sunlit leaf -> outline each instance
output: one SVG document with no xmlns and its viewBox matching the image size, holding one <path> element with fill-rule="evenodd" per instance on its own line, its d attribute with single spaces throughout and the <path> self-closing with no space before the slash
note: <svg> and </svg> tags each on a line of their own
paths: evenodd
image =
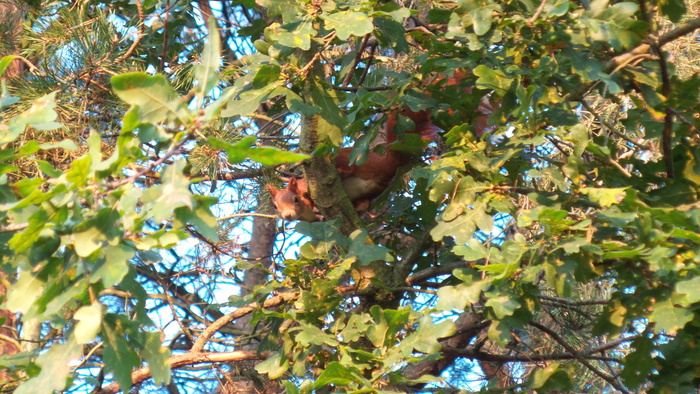
<svg viewBox="0 0 700 394">
<path fill-rule="evenodd" d="M 670 298 L 669 299 L 659 302 L 654 305 L 653 311 L 649 316 L 649 321 L 656 323 L 653 330 L 658 333 L 663 331 L 668 334 L 672 335 L 682 328 L 693 319 L 693 313 L 688 309 L 675 306 Z"/>
<path fill-rule="evenodd" d="M 141 122 L 157 124 L 169 122 L 176 122 L 180 124 L 186 124 L 189 117 L 189 111 L 170 84 L 163 75 L 151 75 L 141 72 L 135 72 L 115 76 L 111 78 L 112 87 L 119 98 L 128 104 L 139 107 L 138 118 Z"/>
<path fill-rule="evenodd" d="M 62 391 L 66 388 L 71 370 L 71 362 L 78 359 L 82 354 L 80 345 L 70 340 L 64 343 L 55 344 L 37 358 L 36 363 L 42 367 L 40 374 L 21 385 L 13 392 L 21 394 L 49 394 L 58 391 Z"/>
<path fill-rule="evenodd" d="M 206 96 L 214 87 L 219 82 L 219 78 L 217 72 L 220 66 L 220 37 L 215 18 L 213 16 L 208 19 L 208 38 L 203 51 L 201 64 L 195 66 L 195 74 L 198 84 L 198 91 L 201 96 Z"/>
<path fill-rule="evenodd" d="M 286 357 L 283 357 L 282 351 L 278 351 L 273 354 L 265 360 L 255 365 L 255 370 L 259 373 L 263 374 L 267 374 L 271 379 L 275 379 L 281 377 L 289 368 L 290 364 Z"/>
<path fill-rule="evenodd" d="M 366 13 L 354 11 L 343 11 L 323 16 L 327 29 L 335 29 L 338 36 L 341 40 L 345 40 L 351 36 L 363 36 L 372 32 L 374 28 L 371 17 L 370 19 Z"/>
<path fill-rule="evenodd" d="M 230 144 L 213 138 L 209 140 L 209 144 L 214 148 L 226 151 L 230 163 L 238 163 L 248 158 L 258 162 L 264 165 L 268 165 L 272 166 L 285 163 L 297 162 L 305 159 L 309 157 L 308 155 L 299 154 L 281 150 L 276 148 L 263 146 L 259 147 L 254 145 L 256 137 L 247 137 L 235 144 Z"/>
<path fill-rule="evenodd" d="M 101 327 L 102 319 L 102 305 L 99 303 L 95 303 L 90 305 L 81 307 L 75 312 L 74 317 L 79 322 L 75 325 L 74 336 L 78 344 L 84 344 L 94 340 Z"/>
</svg>

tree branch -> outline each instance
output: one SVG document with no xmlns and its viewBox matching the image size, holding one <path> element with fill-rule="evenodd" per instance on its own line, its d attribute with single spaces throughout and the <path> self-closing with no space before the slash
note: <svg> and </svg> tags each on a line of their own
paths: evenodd
<svg viewBox="0 0 700 394">
<path fill-rule="evenodd" d="M 609 384 L 622 393 L 629 394 L 625 387 L 620 384 L 615 377 L 607 375 L 607 374 L 601 371 L 584 358 L 582 354 L 575 349 L 565 340 L 555 332 L 549 328 L 537 322 L 530 322 L 529 324 L 534 327 L 545 333 L 554 340 L 576 359 L 579 362 L 595 374 L 609 383 Z"/>
<path fill-rule="evenodd" d="M 211 363 L 232 362 L 248 360 L 263 360 L 270 356 L 273 352 L 265 352 L 259 353 L 252 351 L 238 351 L 219 353 L 200 353 L 192 351 L 182 355 L 173 356 L 168 359 L 168 363 L 171 369 L 187 365 L 191 365 L 205 363 Z M 132 384 L 137 384 L 151 377 L 151 372 L 150 367 L 143 367 L 131 373 Z M 99 390 L 95 391 L 100 394 L 113 394 L 122 391 L 117 383 L 113 383 Z"/>
<path fill-rule="evenodd" d="M 222 328 L 233 321 L 252 312 L 262 307 L 257 303 L 251 303 L 249 305 L 239 308 L 232 312 L 215 321 L 205 329 L 194 344 L 191 350 L 192 353 L 201 352 L 205 345 L 214 334 Z M 285 293 L 269 298 L 263 302 L 262 308 L 268 308 L 290 302 L 295 300 L 299 297 L 299 293 Z"/>
<path fill-rule="evenodd" d="M 464 261 L 460 262 L 444 264 L 433 266 L 415 273 L 409 276 L 405 280 L 406 285 L 413 285 L 438 276 L 451 274 L 454 269 L 463 268 L 467 268 L 471 265 L 478 262 L 468 261 Z M 404 258 L 404 260 L 408 258 L 408 256 Z"/>
<path fill-rule="evenodd" d="M 128 50 L 122 55 L 115 59 L 115 63 L 119 63 L 127 58 L 132 55 L 136 48 L 139 44 L 144 35 L 144 26 L 145 18 L 142 5 L 140 0 L 134 0 L 137 8 L 137 13 L 139 18 L 138 33 L 132 44 Z"/>
</svg>

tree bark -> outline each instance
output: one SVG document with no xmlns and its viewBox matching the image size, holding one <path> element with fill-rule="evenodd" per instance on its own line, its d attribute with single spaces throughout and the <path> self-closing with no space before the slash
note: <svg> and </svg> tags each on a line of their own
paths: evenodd
<svg viewBox="0 0 700 394">
<path fill-rule="evenodd" d="M 0 0 L 0 37 L 3 37 L 0 41 L 0 58 L 10 55 L 19 55 L 18 37 L 22 31 L 22 24 L 26 10 L 19 1 L 9 0 Z M 16 58 L 8 67 L 2 76 L 9 78 L 13 78 L 18 76 L 25 70 L 25 64 Z"/>
</svg>

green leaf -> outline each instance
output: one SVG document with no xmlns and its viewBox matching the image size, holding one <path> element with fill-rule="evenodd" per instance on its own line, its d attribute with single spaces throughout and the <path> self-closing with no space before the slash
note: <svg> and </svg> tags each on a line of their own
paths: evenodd
<svg viewBox="0 0 700 394">
<path fill-rule="evenodd" d="M 6 368 L 10 369 L 19 368 L 26 368 L 32 364 L 33 362 L 40 354 L 41 349 L 37 348 L 32 351 L 28 352 L 24 352 L 11 355 L 6 354 L 0 355 L 0 368 Z"/>
<path fill-rule="evenodd" d="M 664 332 L 669 335 L 674 335 L 678 330 L 683 328 L 686 324 L 692 320 L 694 316 L 692 312 L 688 309 L 680 307 L 676 307 L 673 303 L 671 299 L 667 299 L 656 303 L 653 308 L 653 312 L 649 316 L 649 321 L 656 323 L 653 330 L 657 333 Z"/>
<path fill-rule="evenodd" d="M 140 360 L 132 345 L 127 341 L 125 327 L 130 322 L 125 322 L 118 316 L 111 314 L 105 316 L 102 326 L 102 336 L 104 344 L 104 358 L 105 368 L 107 372 L 111 372 L 114 376 L 115 381 L 119 384 L 121 391 L 128 391 L 132 384 L 131 375 L 132 370 L 140 365 Z"/>
<path fill-rule="evenodd" d="M 291 112 L 296 113 L 300 113 L 305 116 L 309 117 L 320 113 L 321 109 L 317 107 L 307 103 L 298 95 L 289 89 L 286 94 L 286 103 L 287 107 Z"/>
<path fill-rule="evenodd" d="M 490 296 L 484 305 L 491 307 L 494 313 L 498 319 L 502 319 L 507 316 L 512 316 L 515 312 L 521 305 L 520 303 L 512 297 L 506 294 L 500 294 L 502 295 Z"/>
<path fill-rule="evenodd" d="M 282 352 L 278 351 L 266 359 L 266 360 L 259 363 L 254 367 L 256 371 L 261 374 L 268 374 L 270 379 L 276 379 L 284 375 L 284 373 L 288 370 L 290 365 L 287 357 L 283 356 Z"/>
<path fill-rule="evenodd" d="M 135 253 L 134 248 L 121 242 L 119 245 L 113 246 L 108 245 L 100 249 L 101 256 L 97 261 L 89 278 L 93 284 L 101 279 L 106 288 L 117 284 L 121 282 L 128 272 L 129 268 L 129 261 L 134 257 Z"/>
<path fill-rule="evenodd" d="M 320 329 L 314 326 L 304 324 L 299 327 L 299 332 L 296 337 L 296 341 L 303 346 L 314 345 L 320 346 L 325 344 L 332 347 L 338 347 L 338 342 L 333 336 L 326 333 Z"/>
<path fill-rule="evenodd" d="M 380 307 L 376 305 L 369 310 L 374 319 L 374 325 L 370 326 L 367 332 L 367 338 L 372 342 L 374 346 L 379 348 L 387 345 L 393 343 L 395 334 L 407 324 L 410 313 L 408 309 L 390 310 L 384 310 Z"/>
<path fill-rule="evenodd" d="M 438 220 L 437 225 L 432 229 L 430 233 L 433 239 L 437 242 L 442 242 L 443 238 L 448 237 L 453 237 L 455 242 L 455 243 L 462 244 L 468 242 L 476 230 L 476 226 L 471 218 L 465 215 L 461 215 L 449 222 Z"/>
<path fill-rule="evenodd" d="M 205 237 L 209 240 L 214 242 L 218 242 L 219 236 L 217 229 L 218 220 L 211 212 L 209 208 L 204 206 L 199 205 L 194 209 L 192 210 L 182 207 L 175 210 L 175 218 L 183 224 L 191 225 L 195 227 L 198 233 Z M 199 197 L 200 200 L 203 197 Z"/>
<path fill-rule="evenodd" d="M 512 339 L 511 333 L 515 330 L 520 330 L 524 328 L 523 319 L 509 316 L 499 320 L 493 320 L 488 330 L 488 338 L 497 343 L 500 347 L 505 348 Z"/>
<path fill-rule="evenodd" d="M 190 181 L 188 177 L 184 175 L 184 170 L 186 163 L 184 160 L 178 159 L 171 165 L 164 168 L 162 174 L 162 183 L 161 187 L 152 187 L 146 190 L 143 194 L 143 198 L 144 202 L 149 202 L 146 205 L 148 211 L 156 222 L 160 223 L 171 218 L 174 212 L 177 208 L 184 207 L 191 210 L 194 206 L 193 196 L 189 189 Z"/>
<path fill-rule="evenodd" d="M 626 195 L 626 191 L 628 188 L 584 188 L 579 189 L 581 193 L 588 196 L 591 201 L 598 203 L 603 207 L 608 207 L 612 205 L 620 203 Z"/>
<path fill-rule="evenodd" d="M 537 390 L 537 392 L 550 392 L 554 391 L 563 392 L 568 392 L 573 389 L 573 382 L 567 373 L 560 369 L 560 363 L 554 362 L 541 369 L 535 371 L 530 378 L 529 382 L 532 388 Z"/>
<path fill-rule="evenodd" d="M 264 165 L 273 166 L 286 163 L 292 163 L 307 159 L 310 156 L 290 152 L 271 147 L 262 146 L 262 147 L 253 146 L 256 140 L 254 136 L 244 137 L 240 142 L 234 144 L 230 144 L 211 137 L 208 141 L 212 148 L 217 149 L 226 150 L 229 162 L 236 164 L 241 162 L 248 158 Z"/>
<path fill-rule="evenodd" d="M 82 349 L 80 345 L 70 340 L 65 343 L 54 344 L 37 358 L 36 362 L 41 368 L 39 375 L 27 381 L 17 388 L 13 393 L 20 394 L 52 394 L 56 391 L 63 391 L 66 387 L 68 378 L 72 368 L 72 362 L 78 359 L 82 354 Z"/>
<path fill-rule="evenodd" d="M 100 248 L 107 245 L 105 244 L 116 245 L 119 241 L 120 232 L 114 227 L 119 217 L 118 211 L 107 208 L 99 211 L 96 217 L 76 227 L 76 231 L 71 237 L 77 254 L 82 257 L 87 257 Z"/>
<path fill-rule="evenodd" d="M 375 18 L 374 23 L 376 28 L 375 35 L 379 43 L 384 47 L 394 48 L 398 53 L 407 53 L 409 50 L 409 45 L 406 36 L 406 31 L 404 25 L 399 21 L 393 19 L 381 17 L 383 18 Z M 407 9 L 403 8 L 401 9 L 408 11 Z"/>
<path fill-rule="evenodd" d="M 165 77 L 161 75 L 152 76 L 142 72 L 134 72 L 111 77 L 112 87 L 118 97 L 128 104 L 139 107 L 138 114 L 138 120 L 143 123 L 159 124 L 168 123 L 187 124 L 190 116 L 189 111 Z"/>
<path fill-rule="evenodd" d="M 304 3 L 300 3 L 296 0 L 258 0 L 256 3 L 266 8 L 269 16 L 274 17 L 281 16 L 285 22 L 295 19 L 305 9 L 301 6 Z"/>
<path fill-rule="evenodd" d="M 688 280 L 676 282 L 676 291 L 682 294 L 686 294 L 686 297 L 682 301 L 684 306 L 688 306 L 695 303 L 700 302 L 700 276 Z"/>
<path fill-rule="evenodd" d="M 277 23 L 273 23 L 269 28 L 271 39 L 281 45 L 292 48 L 299 48 L 303 50 L 310 50 L 311 36 L 315 36 L 318 32 L 313 28 L 312 19 L 305 19 L 303 20 L 298 20 L 281 26 Z"/>
<path fill-rule="evenodd" d="M 314 389 L 318 389 L 324 387 L 329 387 L 330 385 L 341 386 L 347 386 L 354 382 L 362 382 L 360 371 L 354 368 L 348 368 L 341 364 L 335 361 L 329 363 L 321 374 L 316 380 L 314 385 Z"/>
<path fill-rule="evenodd" d="M 479 7 L 471 11 L 469 14 L 472 18 L 474 28 L 474 32 L 479 36 L 483 36 L 485 34 L 490 30 L 493 23 L 493 16 L 494 12 L 499 11 L 501 6 L 497 5 L 486 5 L 488 6 Z"/>
<path fill-rule="evenodd" d="M 73 333 L 75 339 L 78 344 L 85 344 L 94 340 L 96 337 L 101 327 L 102 321 L 102 305 L 99 303 L 95 303 L 88 306 L 81 306 L 75 313 L 73 318 L 79 321 L 75 326 Z"/>
<path fill-rule="evenodd" d="M 170 350 L 162 345 L 159 332 L 140 332 L 137 337 L 141 346 L 139 353 L 147 362 L 156 385 L 166 385 L 170 383 L 171 374 L 169 360 L 171 354 Z"/>
<path fill-rule="evenodd" d="M 325 88 L 318 83 L 314 83 L 311 87 L 311 99 L 314 106 L 321 109 L 316 130 L 321 141 L 328 139 L 333 145 L 340 146 L 342 142 L 343 134 L 343 130 L 348 126 L 348 117 L 340 110 L 340 97 L 337 92 L 330 89 Z"/>
<path fill-rule="evenodd" d="M 28 125 L 39 129 L 46 127 L 61 126 L 53 121 L 57 118 L 58 114 L 54 110 L 56 106 L 55 99 L 56 92 L 52 92 L 34 101 L 30 108 L 18 115 L 10 119 L 7 124 L 0 124 L 0 146 L 13 141 L 23 132 Z"/>
<path fill-rule="evenodd" d="M 280 77 L 281 73 L 281 66 L 274 64 L 265 64 L 261 65 L 254 77 L 252 85 L 254 89 L 259 89 L 265 87 L 278 81 Z"/>
<path fill-rule="evenodd" d="M 66 173 L 66 179 L 73 184 L 73 188 L 77 188 L 85 186 L 90 178 L 92 174 L 91 167 L 92 159 L 87 155 L 73 161 L 70 168 Z"/>
<path fill-rule="evenodd" d="M 350 245 L 347 256 L 356 256 L 359 262 L 365 265 L 375 261 L 382 261 L 391 262 L 394 260 L 390 253 L 390 249 L 379 245 L 372 244 L 367 232 L 365 229 L 358 229 L 350 235 L 351 244 Z"/>
<path fill-rule="evenodd" d="M 500 71 L 490 69 L 488 66 L 480 65 L 473 70 L 474 74 L 479 77 L 476 82 L 476 87 L 480 89 L 489 90 L 494 90 L 499 95 L 503 95 L 509 88 L 513 81 L 513 79 L 508 78 Z"/>
<path fill-rule="evenodd" d="M 8 244 L 15 252 L 20 253 L 32 247 L 34 243 L 39 237 L 41 232 L 46 225 L 49 218 L 48 211 L 41 209 L 33 213 L 28 220 L 28 226 L 25 230 L 18 232 L 10 239 Z"/>
<path fill-rule="evenodd" d="M 11 56 L 6 56 L 1 58 L 0 61 L 0 76 L 2 76 L 2 75 L 9 65 L 14 61 L 17 56 L 13 55 L 9 55 Z"/>
<path fill-rule="evenodd" d="M 24 270 L 20 270 L 18 280 L 9 288 L 3 308 L 11 311 L 15 313 L 21 313 L 25 314 L 28 312 L 32 305 L 42 293 L 44 288 L 45 282 L 35 277 L 31 272 Z"/>
<path fill-rule="evenodd" d="M 654 369 L 656 365 L 653 359 L 650 355 L 655 353 L 655 347 L 652 339 L 645 336 L 641 336 L 633 341 L 629 346 L 635 350 L 628 353 L 623 359 L 624 367 L 620 374 L 626 386 L 631 389 L 638 387 L 647 381 L 647 377 Z"/>
<path fill-rule="evenodd" d="M 345 326 L 339 334 L 339 337 L 343 338 L 343 342 L 349 343 L 354 342 L 363 337 L 371 325 L 372 327 L 373 320 L 366 314 L 351 314 Z"/>
<path fill-rule="evenodd" d="M 258 109 L 259 105 L 273 97 L 281 96 L 287 93 L 290 90 L 280 85 L 281 81 L 277 80 L 266 85 L 259 89 L 249 89 L 239 94 L 237 100 L 229 100 L 221 111 L 220 114 L 221 117 L 231 117 L 241 115 L 248 115 L 253 113 Z M 234 95 L 235 92 L 231 92 L 230 95 Z"/>
<path fill-rule="evenodd" d="M 462 245 L 455 246 L 452 250 L 457 255 L 463 256 L 466 261 L 477 261 L 487 257 L 489 253 L 482 243 L 473 238 L 468 240 L 468 246 Z"/>
<path fill-rule="evenodd" d="M 344 40 L 351 36 L 356 36 L 360 37 L 372 32 L 374 28 L 371 18 L 366 14 L 362 12 L 350 11 L 342 11 L 331 14 L 322 16 L 328 29 L 335 29 L 339 39 Z"/>
<path fill-rule="evenodd" d="M 450 310 L 452 309 L 463 310 L 469 305 L 478 303 L 482 291 L 490 285 L 490 281 L 484 281 L 470 282 L 472 281 L 454 286 L 445 286 L 438 289 L 437 294 L 439 298 L 436 307 L 439 310 Z"/>
<path fill-rule="evenodd" d="M 220 54 L 220 37 L 215 17 L 210 16 L 208 23 L 208 38 L 206 43 L 202 52 L 202 60 L 201 64 L 195 66 L 195 76 L 198 83 L 197 89 L 200 96 L 204 97 L 216 86 L 219 81 L 217 73 L 221 63 Z"/>
<path fill-rule="evenodd" d="M 584 82 L 594 82 L 599 80 L 605 83 L 610 93 L 616 94 L 622 91 L 621 87 L 616 82 L 612 80 L 610 76 L 604 72 L 604 65 L 597 59 L 577 51 L 567 48 L 562 51 L 562 53 L 570 58 L 573 69 L 581 76 Z"/>
<path fill-rule="evenodd" d="M 679 23 L 684 15 L 687 13 L 687 6 L 685 1 L 681 0 L 663 0 L 659 2 L 661 10 L 664 15 L 668 16 L 670 20 L 674 23 Z"/>
<path fill-rule="evenodd" d="M 412 346 L 416 351 L 428 354 L 439 352 L 441 349 L 438 339 L 447 337 L 452 335 L 456 332 L 456 328 L 453 322 L 448 320 L 435 324 L 432 317 L 428 315 L 422 318 L 419 323 L 416 332 L 412 333 L 402 342 L 400 346 Z"/>
</svg>

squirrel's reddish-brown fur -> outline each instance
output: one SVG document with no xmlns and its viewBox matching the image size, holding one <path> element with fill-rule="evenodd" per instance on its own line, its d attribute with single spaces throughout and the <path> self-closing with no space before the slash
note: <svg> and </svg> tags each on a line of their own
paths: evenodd
<svg viewBox="0 0 700 394">
<path fill-rule="evenodd" d="M 414 112 L 406 108 L 400 111 L 394 110 L 388 114 L 388 119 L 384 126 L 386 141 L 381 144 L 386 146 L 384 156 L 370 150 L 367 158 L 362 165 L 349 164 L 349 159 L 352 148 L 341 148 L 335 160 L 335 164 L 337 168 L 345 190 L 358 212 L 363 212 L 367 210 L 372 200 L 380 195 L 389 185 L 399 168 L 412 160 L 411 155 L 391 149 L 391 143 L 397 139 L 393 131 L 399 120 L 399 115 L 408 117 L 414 122 L 415 126 L 414 130 L 407 133 L 418 134 L 425 140 L 433 140 L 439 128 L 432 124 L 429 111 Z M 288 221 L 299 220 L 310 222 L 318 221 L 322 219 L 314 203 L 310 198 L 306 180 L 291 178 L 287 186 L 279 190 L 272 185 L 267 185 L 279 217 Z M 484 115 L 477 119 L 477 130 L 481 135 L 486 128 L 487 115 L 491 113 L 491 106 L 486 102 L 479 106 L 478 111 Z M 464 78 L 463 73 L 447 79 L 447 85 L 453 84 Z"/>
</svg>

